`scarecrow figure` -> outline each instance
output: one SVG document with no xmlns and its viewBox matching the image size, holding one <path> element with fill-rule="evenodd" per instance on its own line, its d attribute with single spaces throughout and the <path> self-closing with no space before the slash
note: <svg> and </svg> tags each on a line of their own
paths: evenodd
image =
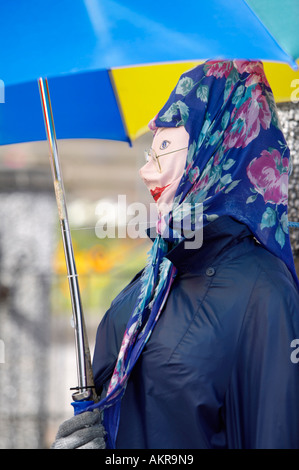
<svg viewBox="0 0 299 470">
<path fill-rule="evenodd" d="M 289 149 L 281 129 L 272 92 L 260 61 L 230 61 L 208 61 L 182 75 L 166 103 L 149 125 L 154 135 L 152 147 L 146 154 L 147 162 L 139 172 L 158 205 L 159 215 L 155 235 L 146 266 L 114 300 L 98 328 L 93 363 L 94 376 L 99 402 L 61 425 L 54 448 L 70 448 L 191 449 L 299 448 L 299 356 L 296 347 L 299 336 L 299 283 L 295 269 L 288 228 Z"/>
</svg>

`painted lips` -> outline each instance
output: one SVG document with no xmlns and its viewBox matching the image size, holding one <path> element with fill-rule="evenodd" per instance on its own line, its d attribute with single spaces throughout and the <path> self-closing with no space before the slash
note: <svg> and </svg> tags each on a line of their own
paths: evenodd
<svg viewBox="0 0 299 470">
<path fill-rule="evenodd" d="M 169 184 L 163 187 L 156 187 L 155 189 L 151 190 L 150 191 L 151 194 L 155 201 L 156 202 L 158 201 L 160 197 L 163 192 L 169 185 Z"/>
</svg>

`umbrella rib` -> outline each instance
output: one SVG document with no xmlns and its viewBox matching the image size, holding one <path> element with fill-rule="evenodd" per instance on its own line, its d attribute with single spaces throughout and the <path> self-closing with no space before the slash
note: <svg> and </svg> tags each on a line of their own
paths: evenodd
<svg viewBox="0 0 299 470">
<path fill-rule="evenodd" d="M 113 74 L 111 69 L 108 69 L 108 73 L 110 81 L 118 107 L 120 113 L 121 119 L 126 136 L 128 140 L 129 145 L 132 146 L 132 142 L 129 133 L 121 103 L 117 89 L 117 87 L 114 79 Z"/>
</svg>

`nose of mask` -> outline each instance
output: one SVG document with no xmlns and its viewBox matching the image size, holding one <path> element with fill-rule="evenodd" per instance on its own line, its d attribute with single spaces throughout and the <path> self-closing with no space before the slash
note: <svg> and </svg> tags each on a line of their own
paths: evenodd
<svg viewBox="0 0 299 470">
<path fill-rule="evenodd" d="M 163 177 L 163 173 L 161 174 L 157 172 L 153 174 L 147 169 L 146 166 L 139 170 L 139 174 L 147 187 L 156 204 L 157 204 L 158 212 L 163 215 L 169 213 L 171 209 L 172 204 L 175 193 L 181 178 L 181 174 L 177 179 L 171 179 Z"/>
</svg>

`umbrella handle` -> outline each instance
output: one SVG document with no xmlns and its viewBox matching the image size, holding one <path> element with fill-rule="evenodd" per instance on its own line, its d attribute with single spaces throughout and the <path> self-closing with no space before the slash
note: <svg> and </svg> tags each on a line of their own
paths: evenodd
<svg viewBox="0 0 299 470">
<path fill-rule="evenodd" d="M 95 402 L 98 400 L 96 395 L 90 357 L 89 347 L 81 301 L 80 292 L 71 236 L 68 219 L 65 197 L 63 182 L 60 166 L 55 129 L 50 97 L 49 88 L 47 79 L 39 78 L 38 83 L 43 114 L 47 138 L 50 148 L 50 160 L 53 180 L 58 211 L 67 269 L 71 300 L 75 331 L 75 342 L 77 365 L 78 387 L 75 387 L 76 392 L 72 395 L 74 402 L 93 400 Z"/>
</svg>

